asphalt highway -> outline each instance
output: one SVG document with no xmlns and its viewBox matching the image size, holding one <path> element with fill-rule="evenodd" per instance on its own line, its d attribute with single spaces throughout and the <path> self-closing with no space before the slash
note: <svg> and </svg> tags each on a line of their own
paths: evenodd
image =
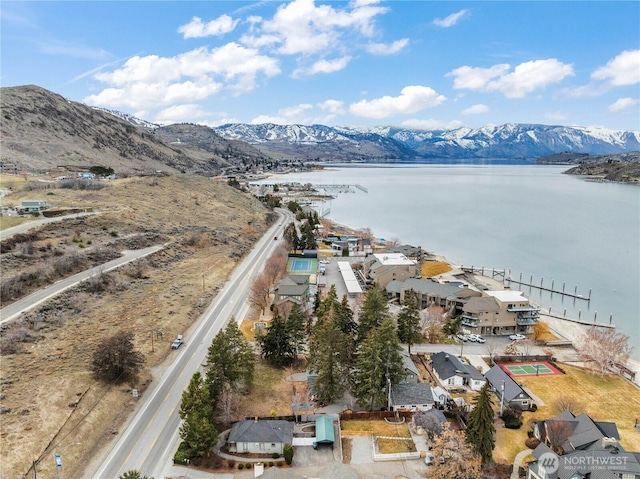
<svg viewBox="0 0 640 479">
<path fill-rule="evenodd" d="M 262 269 L 265 262 L 279 243 L 274 237 L 281 237 L 285 227 L 293 220 L 293 215 L 287 210 L 278 209 L 281 218 L 256 245 L 252 251 L 236 268 L 230 279 L 205 312 L 191 334 L 184 336 L 184 344 L 174 353 L 176 357 L 166 369 L 160 380 L 145 392 L 134 414 L 121 430 L 112 446 L 98 467 L 85 471 L 83 477 L 97 479 L 115 479 L 128 470 L 138 470 L 143 475 L 162 478 L 162 470 L 171 462 L 179 441 L 180 419 L 178 413 L 182 392 L 187 386 L 193 374 L 198 370 L 205 359 L 209 345 L 217 334 L 234 317 L 240 322 L 248 310 L 246 301 L 251 281 Z"/>
</svg>

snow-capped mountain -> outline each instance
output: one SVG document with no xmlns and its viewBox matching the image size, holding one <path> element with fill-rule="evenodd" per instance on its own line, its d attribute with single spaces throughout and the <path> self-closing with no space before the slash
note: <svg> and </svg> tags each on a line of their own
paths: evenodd
<svg viewBox="0 0 640 479">
<path fill-rule="evenodd" d="M 120 118 L 132 124 L 132 125 L 150 130 L 154 130 L 160 127 L 159 125 L 139 118 L 133 115 L 116 110 L 114 110 L 93 106 L 91 107 L 93 109 L 105 112 Z"/>
<path fill-rule="evenodd" d="M 347 159 L 374 160 L 395 159 L 405 161 L 427 158 L 533 158 L 567 151 L 594 154 L 611 154 L 640 150 L 640 132 L 611 130 L 603 128 L 591 128 L 508 123 L 500 126 L 488 125 L 477 129 L 463 128 L 448 130 L 416 130 L 396 128 L 388 126 L 364 127 L 331 127 L 320 125 L 228 124 L 214 129 L 224 138 L 246 141 L 265 151 L 280 154 L 296 155 L 300 157 L 343 160 Z"/>
</svg>

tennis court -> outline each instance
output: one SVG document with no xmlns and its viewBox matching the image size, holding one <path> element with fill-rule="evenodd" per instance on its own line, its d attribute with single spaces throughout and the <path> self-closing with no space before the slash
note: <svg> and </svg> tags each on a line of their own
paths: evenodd
<svg viewBox="0 0 640 479">
<path fill-rule="evenodd" d="M 289 258 L 287 266 L 287 271 L 291 273 L 306 274 L 313 274 L 317 272 L 317 259 L 313 258 Z"/>
<path fill-rule="evenodd" d="M 546 361 L 541 362 L 523 363 L 518 363 L 500 364 L 500 367 L 508 374 L 512 377 L 535 376 L 546 376 L 563 374 L 559 370 Z"/>
</svg>

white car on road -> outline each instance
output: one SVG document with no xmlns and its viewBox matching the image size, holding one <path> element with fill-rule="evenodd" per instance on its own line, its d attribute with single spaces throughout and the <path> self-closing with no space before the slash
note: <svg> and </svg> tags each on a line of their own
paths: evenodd
<svg viewBox="0 0 640 479">
<path fill-rule="evenodd" d="M 469 340 L 473 342 L 484 343 L 486 342 L 486 339 L 483 337 L 479 335 L 475 334 L 471 334 L 470 336 L 469 334 Z"/>
<path fill-rule="evenodd" d="M 514 334 L 509 336 L 509 339 L 513 340 L 511 341 L 525 340 L 526 338 L 527 337 L 523 335 L 518 333 L 519 334 Z"/>
</svg>

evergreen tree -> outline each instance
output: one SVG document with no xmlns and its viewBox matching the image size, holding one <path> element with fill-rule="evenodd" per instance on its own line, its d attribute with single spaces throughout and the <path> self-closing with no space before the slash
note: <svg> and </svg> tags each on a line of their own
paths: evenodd
<svg viewBox="0 0 640 479">
<path fill-rule="evenodd" d="M 270 364 L 281 367 L 291 365 L 296 358 L 296 351 L 293 338 L 284 319 L 280 317 L 276 310 L 270 326 L 267 331 L 266 335 L 258 337 L 258 342 L 261 348 L 262 355 Z"/>
<path fill-rule="evenodd" d="M 467 427 L 465 432 L 467 441 L 482 458 L 483 463 L 490 461 L 492 457 L 492 452 L 495 446 L 495 432 L 494 421 L 493 400 L 489 388 L 488 383 L 486 383 L 474 399 L 474 407 L 467 417 Z"/>
<path fill-rule="evenodd" d="M 409 353 L 411 353 L 411 345 L 420 338 L 420 319 L 417 296 L 414 290 L 410 289 L 404 293 L 404 297 L 402 301 L 401 310 L 397 317 L 398 335 L 401 342 L 407 344 Z"/>
<path fill-rule="evenodd" d="M 356 364 L 356 374 L 355 378 L 357 399 L 362 404 L 368 403 L 371 410 L 386 404 L 388 387 L 399 382 L 403 375 L 403 362 L 401 353 L 402 349 L 397 334 L 396 326 L 391 318 L 387 316 L 377 329 L 372 330 L 367 338 L 361 345 Z"/>
<path fill-rule="evenodd" d="M 208 350 L 206 372 L 206 381 L 212 405 L 215 405 L 224 390 L 236 393 L 244 389 L 248 389 L 252 386 L 255 361 L 255 356 L 249 343 L 239 329 L 236 320 L 232 317 L 226 328 L 217 334 Z"/>
<path fill-rule="evenodd" d="M 292 345 L 296 358 L 299 353 L 304 352 L 306 340 L 306 319 L 304 314 L 297 303 L 292 306 L 292 307 L 286 320 L 286 327 L 289 331 L 291 338 Z"/>
<path fill-rule="evenodd" d="M 204 382 L 200 373 L 196 372 L 192 377 L 187 388 L 182 394 L 182 399 L 179 414 L 183 422 L 180 428 L 180 436 L 183 441 L 193 456 L 202 457 L 209 454 L 218 441 L 218 434 L 214 424 L 213 411 L 213 407 L 209 395 L 209 391 Z"/>
<path fill-rule="evenodd" d="M 364 294 L 364 301 L 358 319 L 358 342 L 362 343 L 367 337 L 371 330 L 378 327 L 386 318 L 390 317 L 386 292 L 376 284 Z"/>
<path fill-rule="evenodd" d="M 313 392 L 321 402 L 327 404 L 342 396 L 347 386 L 344 366 L 341 361 L 340 355 L 345 339 L 334 316 L 334 310 L 330 311 L 322 321 L 317 323 L 313 334 L 311 345 L 310 366 L 317 374 Z"/>
</svg>

